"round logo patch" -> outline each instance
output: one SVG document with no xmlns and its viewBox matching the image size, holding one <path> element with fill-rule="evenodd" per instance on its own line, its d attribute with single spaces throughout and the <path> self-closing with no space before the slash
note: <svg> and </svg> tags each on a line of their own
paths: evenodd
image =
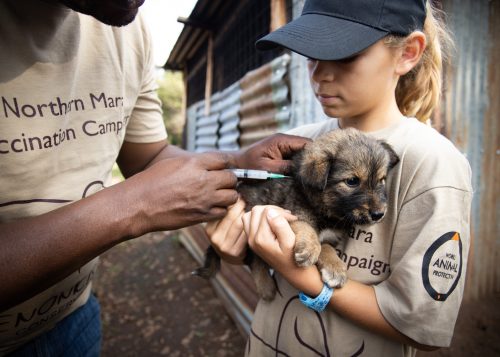
<svg viewBox="0 0 500 357">
<path fill-rule="evenodd" d="M 462 267 L 462 242 L 459 233 L 455 232 L 448 232 L 439 238 L 429 247 L 424 256 L 422 266 L 422 275 L 424 287 L 431 297 L 437 301 L 445 301 L 454 290 L 458 283 L 461 275 Z"/>
</svg>

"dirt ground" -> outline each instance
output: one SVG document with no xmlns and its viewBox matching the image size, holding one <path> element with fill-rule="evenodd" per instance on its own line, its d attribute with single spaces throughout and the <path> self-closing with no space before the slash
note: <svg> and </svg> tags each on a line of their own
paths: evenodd
<svg viewBox="0 0 500 357">
<path fill-rule="evenodd" d="M 103 254 L 98 275 L 93 288 L 101 301 L 103 327 L 102 357 L 129 356 L 208 356 L 220 357 L 243 356 L 245 341 L 230 318 L 208 282 L 190 275 L 197 264 L 179 242 L 175 234 L 155 233 L 122 244 Z M 449 357 L 500 356 L 500 294 L 477 303 L 463 305 L 458 321 L 451 347 L 430 353 L 419 352 L 418 357 Z"/>
<path fill-rule="evenodd" d="M 103 327 L 103 338 L 102 357 L 131 356 L 199 356 L 230 357 L 243 355 L 245 341 L 207 281 L 190 275 L 197 264 L 179 242 L 175 235 L 169 236 L 162 233 L 155 233 L 121 244 L 101 256 L 101 263 L 94 286 L 95 291 L 101 303 L 101 312 Z"/>
</svg>

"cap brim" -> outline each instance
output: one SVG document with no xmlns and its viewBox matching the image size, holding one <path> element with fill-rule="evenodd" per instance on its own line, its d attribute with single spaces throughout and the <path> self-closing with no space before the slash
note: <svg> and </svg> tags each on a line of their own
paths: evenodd
<svg viewBox="0 0 500 357">
<path fill-rule="evenodd" d="M 320 60 L 338 60 L 350 57 L 362 51 L 382 38 L 386 36 L 388 32 L 358 23 L 330 16 L 318 14 L 303 14 L 298 18 L 258 40 L 255 47 L 259 50 L 269 50 L 278 47 L 284 47 L 309 58 Z"/>
</svg>

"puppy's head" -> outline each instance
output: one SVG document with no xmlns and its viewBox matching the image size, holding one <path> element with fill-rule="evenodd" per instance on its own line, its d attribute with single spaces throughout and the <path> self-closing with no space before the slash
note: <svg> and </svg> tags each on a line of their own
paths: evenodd
<svg viewBox="0 0 500 357">
<path fill-rule="evenodd" d="M 379 141 L 356 130 L 348 129 L 331 131 L 319 137 L 314 141 L 306 145 L 304 149 L 294 159 L 295 172 L 297 180 L 302 183 L 304 193 L 312 204 L 326 217 L 336 220 L 343 226 L 372 224 L 381 220 L 386 212 L 387 199 L 386 194 L 385 181 L 388 171 L 398 163 L 399 159 L 394 151 L 387 143 Z"/>
</svg>

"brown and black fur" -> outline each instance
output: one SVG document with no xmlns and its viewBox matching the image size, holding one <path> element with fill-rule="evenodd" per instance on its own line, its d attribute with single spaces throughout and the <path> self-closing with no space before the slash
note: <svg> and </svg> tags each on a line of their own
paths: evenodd
<svg viewBox="0 0 500 357">
<path fill-rule="evenodd" d="M 298 266 L 317 265 L 324 282 L 333 287 L 340 287 L 346 282 L 346 268 L 331 244 L 332 237 L 339 238 L 354 225 L 368 225 L 380 221 L 385 213 L 387 203 L 385 181 L 388 171 L 399 162 L 399 158 L 388 144 L 368 136 L 354 129 L 332 130 L 322 135 L 308 144 L 293 157 L 292 178 L 272 180 L 261 182 L 241 182 L 237 188 L 245 202 L 247 212 L 257 205 L 276 205 L 289 210 L 299 218 L 291 226 L 296 235 L 296 243 L 294 249 L 295 260 Z M 266 300 L 273 300 L 276 289 L 267 264 L 256 255 L 250 253 L 249 262 L 259 295 Z M 197 270 L 193 273 L 207 278 L 212 276 L 218 268 L 220 259 L 212 248 L 208 249 L 204 267 Z"/>
</svg>

